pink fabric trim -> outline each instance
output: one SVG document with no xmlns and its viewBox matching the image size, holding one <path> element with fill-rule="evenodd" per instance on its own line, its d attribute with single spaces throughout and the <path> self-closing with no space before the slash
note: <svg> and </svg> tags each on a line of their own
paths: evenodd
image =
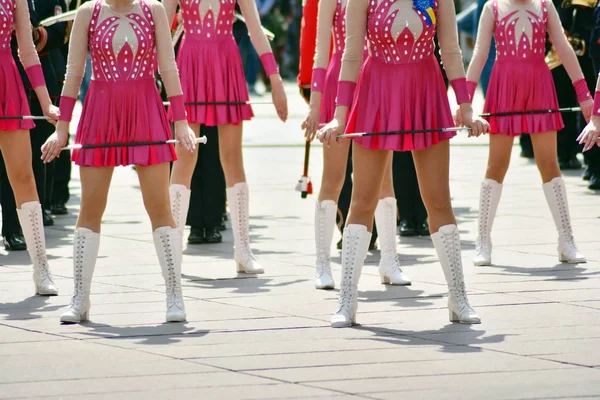
<svg viewBox="0 0 600 400">
<path fill-rule="evenodd" d="M 280 73 L 273 54 L 274 53 L 270 52 L 268 53 L 262 54 L 260 57 L 263 67 L 267 76 Z"/>
<path fill-rule="evenodd" d="M 593 115 L 596 116 L 600 116 L 600 91 L 596 91 L 595 94 L 594 98 L 594 102 Z"/>
<path fill-rule="evenodd" d="M 31 87 L 35 89 L 36 88 L 41 86 L 45 86 L 45 81 L 43 71 L 41 65 L 37 64 L 30 67 L 26 69 L 26 73 L 31 84 Z"/>
<path fill-rule="evenodd" d="M 466 78 L 458 78 L 451 81 L 450 83 L 455 93 L 457 104 L 471 103 L 471 98 L 469 95 L 469 91 L 467 87 L 467 82 Z"/>
<path fill-rule="evenodd" d="M 62 121 L 71 122 L 73 112 L 77 99 L 65 96 L 61 96 L 60 101 L 59 107 L 60 113 L 59 120 Z"/>
<path fill-rule="evenodd" d="M 327 72 L 325 68 L 314 68 L 312 74 L 312 78 L 311 91 L 314 92 L 323 92 L 326 75 Z"/>
<path fill-rule="evenodd" d="M 339 106 L 345 106 L 350 107 L 352 104 L 355 90 L 356 86 L 356 83 L 351 81 L 340 81 L 338 85 L 338 89 L 336 103 Z"/>
<path fill-rule="evenodd" d="M 184 99 L 183 95 L 169 97 L 171 114 L 173 121 L 187 120 L 187 117 L 185 108 Z"/>
<path fill-rule="evenodd" d="M 577 95 L 578 102 L 580 103 L 584 101 L 588 100 L 592 98 L 590 93 L 586 82 L 585 79 L 581 79 L 573 83 L 573 85 L 576 91 Z"/>
<path fill-rule="evenodd" d="M 477 82 L 469 81 L 466 82 L 468 92 L 470 97 L 471 101 L 473 100 L 474 96 L 477 86 Z"/>
</svg>

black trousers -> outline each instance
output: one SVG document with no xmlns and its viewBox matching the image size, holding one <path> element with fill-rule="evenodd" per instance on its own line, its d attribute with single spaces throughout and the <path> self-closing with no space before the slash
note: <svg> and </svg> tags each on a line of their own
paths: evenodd
<svg viewBox="0 0 600 400">
<path fill-rule="evenodd" d="M 9 182 L 8 176 L 1 152 L 0 153 L 0 205 L 2 213 L 2 231 L 1 229 L 2 236 L 21 233 L 21 229 L 16 210 L 17 206 L 12 188 Z"/>
<path fill-rule="evenodd" d="M 44 209 L 49 209 L 53 188 L 55 165 L 55 161 L 46 164 L 41 161 L 41 148 L 47 139 L 55 130 L 54 126 L 45 120 L 35 121 L 36 127 L 31 130 L 30 135 L 32 150 L 32 166 L 38 194 L 41 204 Z M 42 109 L 34 92 L 29 97 L 32 115 L 43 115 Z"/>
<path fill-rule="evenodd" d="M 393 181 L 399 214 L 400 219 L 406 219 L 417 222 L 424 222 L 427 218 L 427 214 L 420 192 L 415 166 L 411 152 L 393 152 Z"/>
<path fill-rule="evenodd" d="M 560 161 L 564 161 L 574 158 L 581 148 L 576 139 L 586 125 L 583 115 L 580 113 L 562 113 L 562 117 L 565 125 L 564 129 L 558 132 L 557 144 L 558 146 L 558 157 Z M 578 106 L 577 96 L 569 77 L 563 65 L 552 70 L 558 98 L 559 107 L 574 107 Z M 596 76 L 592 60 L 585 55 L 584 57 L 578 57 L 579 64 L 592 92 L 594 92 Z"/>
<path fill-rule="evenodd" d="M 186 224 L 194 228 L 216 228 L 220 226 L 222 222 L 222 217 L 225 211 L 226 197 L 226 186 L 224 174 L 220 161 L 219 152 L 218 127 L 213 127 L 201 126 L 201 135 L 207 136 L 207 144 L 198 146 L 198 160 L 193 175 L 191 183 L 191 193 L 190 204 Z"/>
<path fill-rule="evenodd" d="M 600 175 L 600 147 L 595 145 L 589 150 L 584 153 L 584 158 L 586 162 L 587 166 L 592 174 L 596 174 Z M 594 74 L 593 75 L 594 78 L 600 73 L 600 59 L 593 59 Z M 593 78 L 591 83 L 586 74 L 586 80 L 588 80 L 588 85 L 590 88 L 592 93 L 594 93 L 596 82 Z"/>
<path fill-rule="evenodd" d="M 71 177 L 72 163 L 70 157 L 70 152 L 64 151 L 61 156 L 53 161 L 54 165 L 54 177 L 50 193 L 47 193 L 47 198 L 50 205 L 60 203 L 67 203 L 70 197 L 69 185 Z"/>
</svg>

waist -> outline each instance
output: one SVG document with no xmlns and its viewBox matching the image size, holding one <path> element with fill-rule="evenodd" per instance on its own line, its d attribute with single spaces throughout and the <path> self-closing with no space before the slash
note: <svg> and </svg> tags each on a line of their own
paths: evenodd
<svg viewBox="0 0 600 400">
<path fill-rule="evenodd" d="M 505 56 L 498 53 L 495 62 L 513 63 L 522 64 L 542 64 L 546 65 L 545 58 L 544 54 L 539 55 L 539 54 L 534 55 L 523 58 L 518 58 L 514 56 Z"/>
<path fill-rule="evenodd" d="M 417 66 L 427 64 L 433 61 L 437 64 L 437 60 L 432 52 L 431 54 L 423 54 L 421 59 L 421 55 L 416 59 L 412 59 L 412 58 L 404 60 L 392 60 L 391 57 L 389 59 L 381 55 L 377 56 L 370 55 L 364 59 L 375 65 L 383 67 L 392 69 L 397 68 L 401 69 L 401 68 L 409 66 Z"/>
<path fill-rule="evenodd" d="M 146 86 L 150 85 L 156 86 L 156 81 L 153 75 L 152 76 L 144 77 L 135 79 L 123 80 L 106 80 L 93 77 L 91 81 L 92 84 L 103 87 L 110 87 L 123 88 L 123 90 L 131 90 L 132 86 Z"/>
<path fill-rule="evenodd" d="M 216 34 L 212 33 L 190 33 L 186 32 L 183 38 L 183 42 L 189 42 L 202 44 L 203 46 L 210 45 L 220 45 L 227 44 L 231 43 L 236 44 L 235 40 L 231 32 L 227 33 Z"/>
</svg>

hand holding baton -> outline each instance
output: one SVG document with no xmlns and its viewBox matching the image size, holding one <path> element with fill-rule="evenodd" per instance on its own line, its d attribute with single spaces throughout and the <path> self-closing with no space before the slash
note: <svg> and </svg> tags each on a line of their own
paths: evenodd
<svg viewBox="0 0 600 400">
<path fill-rule="evenodd" d="M 87 145 L 83 144 L 75 144 L 67 146 L 62 148 L 61 151 L 70 150 L 92 149 L 107 148 L 135 147 L 140 146 L 162 145 L 169 144 L 178 144 L 181 142 L 172 138 L 171 140 L 161 141 L 148 141 L 140 142 L 118 143 L 94 144 Z M 207 140 L 206 135 L 195 139 L 195 144 L 206 144 Z"/>
</svg>

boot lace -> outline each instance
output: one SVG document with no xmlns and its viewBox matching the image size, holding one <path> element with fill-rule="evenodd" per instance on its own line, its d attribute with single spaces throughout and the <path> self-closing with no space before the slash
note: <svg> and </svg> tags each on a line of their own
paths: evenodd
<svg viewBox="0 0 600 400">
<path fill-rule="evenodd" d="M 339 298 L 339 307 L 335 314 L 338 314 L 344 311 L 350 312 L 352 305 L 352 292 L 354 284 L 354 268 L 342 268 L 341 287 Z M 348 236 L 348 240 L 344 240 L 344 247 L 343 254 L 344 258 L 342 261 L 343 266 L 349 265 L 356 266 L 356 255 L 358 238 L 354 237 Z"/>
</svg>

